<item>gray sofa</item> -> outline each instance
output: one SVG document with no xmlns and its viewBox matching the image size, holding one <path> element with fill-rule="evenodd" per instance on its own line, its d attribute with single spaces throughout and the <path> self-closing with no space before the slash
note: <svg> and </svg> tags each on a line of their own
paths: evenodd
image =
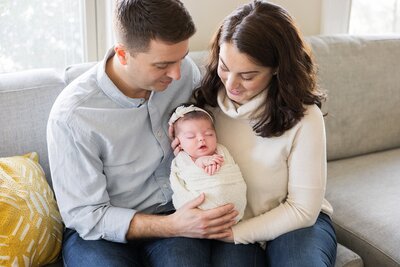
<svg viewBox="0 0 400 267">
<path fill-rule="evenodd" d="M 313 50 L 319 69 L 318 77 L 321 87 L 328 91 L 329 99 L 324 106 L 327 137 L 328 169 L 327 198 L 334 207 L 333 221 L 336 228 L 339 244 L 336 266 L 356 267 L 361 266 L 371 267 L 400 266 L 400 232 L 397 228 L 400 224 L 400 209 L 396 207 L 400 200 L 400 95 L 400 36 L 390 37 L 313 36 L 306 38 Z M 51 185 L 47 155 L 46 138 L 46 123 L 50 109 L 56 97 L 68 83 L 95 63 L 73 65 L 65 70 L 41 69 L 0 75 L 0 157 L 16 155 L 32 151 L 39 152 L 40 162 L 45 171 L 46 177 Z M 206 51 L 189 53 L 198 65 L 203 65 Z M 60 261 L 53 266 L 63 266 Z"/>
</svg>

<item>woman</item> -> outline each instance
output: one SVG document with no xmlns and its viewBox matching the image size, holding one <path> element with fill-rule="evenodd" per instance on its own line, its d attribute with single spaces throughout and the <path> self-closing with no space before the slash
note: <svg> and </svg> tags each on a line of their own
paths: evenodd
<svg viewBox="0 0 400 267">
<path fill-rule="evenodd" d="M 213 39 L 210 58 L 201 87 L 195 93 L 196 102 L 201 107 L 212 107 L 216 120 L 216 128 L 220 142 L 228 148 L 242 170 L 247 186 L 247 205 L 243 220 L 231 228 L 231 234 L 227 241 L 243 244 L 259 242 L 266 245 L 266 255 L 269 266 L 334 266 L 336 254 L 336 237 L 331 221 L 332 208 L 324 198 L 326 182 L 326 148 L 323 116 L 319 108 L 325 97 L 316 84 L 316 71 L 310 53 L 305 44 L 290 15 L 283 8 L 267 2 L 255 1 L 239 8 L 226 18 Z"/>
</svg>

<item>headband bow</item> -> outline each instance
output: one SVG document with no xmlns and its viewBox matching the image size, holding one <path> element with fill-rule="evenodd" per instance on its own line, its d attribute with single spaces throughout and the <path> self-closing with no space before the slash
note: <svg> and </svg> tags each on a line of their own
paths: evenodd
<svg viewBox="0 0 400 267">
<path fill-rule="evenodd" d="M 208 112 L 203 109 L 200 108 L 193 105 L 191 105 L 186 107 L 185 106 L 181 106 L 177 107 L 173 114 L 171 116 L 169 120 L 168 124 L 172 126 L 178 119 L 184 117 L 185 114 L 195 111 L 198 111 L 206 113 L 210 118 L 213 123 L 213 120 L 211 116 Z"/>
</svg>

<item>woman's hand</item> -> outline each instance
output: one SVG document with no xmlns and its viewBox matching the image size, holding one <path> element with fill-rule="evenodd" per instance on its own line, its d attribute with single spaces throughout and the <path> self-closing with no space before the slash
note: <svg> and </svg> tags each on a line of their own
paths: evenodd
<svg viewBox="0 0 400 267">
<path fill-rule="evenodd" d="M 228 204 L 209 210 L 202 210 L 197 207 L 205 201 L 205 197 L 204 193 L 198 197 L 184 205 L 174 213 L 168 216 L 170 220 L 169 224 L 172 237 L 173 236 L 182 236 L 194 238 L 221 239 L 229 238 L 232 236 L 230 228 L 236 223 L 235 219 L 238 213 L 234 208 L 233 204 Z"/>
<path fill-rule="evenodd" d="M 219 240 L 225 242 L 230 243 L 234 243 L 234 238 L 232 228 L 230 228 L 226 231 L 228 235 L 226 238 L 223 238 Z"/>
</svg>

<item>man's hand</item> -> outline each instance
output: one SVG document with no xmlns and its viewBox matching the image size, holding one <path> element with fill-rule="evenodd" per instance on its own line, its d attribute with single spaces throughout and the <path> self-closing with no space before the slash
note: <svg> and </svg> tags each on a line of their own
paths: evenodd
<svg viewBox="0 0 400 267">
<path fill-rule="evenodd" d="M 126 235 L 127 239 L 162 237 L 175 237 L 179 236 L 184 237 L 214 239 L 222 239 L 230 237 L 229 228 L 235 224 L 235 219 L 238 213 L 232 204 L 227 204 L 223 206 L 208 210 L 202 210 L 197 207 L 204 202 L 205 194 L 201 195 L 183 206 L 174 213 L 167 216 L 152 215 L 136 213 L 131 221 L 130 226 Z"/>
<path fill-rule="evenodd" d="M 172 221 L 171 225 L 173 229 L 172 232 L 176 233 L 179 236 L 198 238 L 217 239 L 222 239 L 230 236 L 227 230 L 236 223 L 235 219 L 238 213 L 232 204 L 227 204 L 223 206 L 208 210 L 202 210 L 197 207 L 203 203 L 205 198 L 205 194 L 201 194 L 200 196 L 184 205 L 173 214 L 169 215 Z"/>
<path fill-rule="evenodd" d="M 182 149 L 180 145 L 180 143 L 179 139 L 175 137 L 174 131 L 174 127 L 170 125 L 168 129 L 169 138 L 172 140 L 171 145 L 171 147 L 175 156 L 179 155 L 178 154 Z"/>
</svg>

